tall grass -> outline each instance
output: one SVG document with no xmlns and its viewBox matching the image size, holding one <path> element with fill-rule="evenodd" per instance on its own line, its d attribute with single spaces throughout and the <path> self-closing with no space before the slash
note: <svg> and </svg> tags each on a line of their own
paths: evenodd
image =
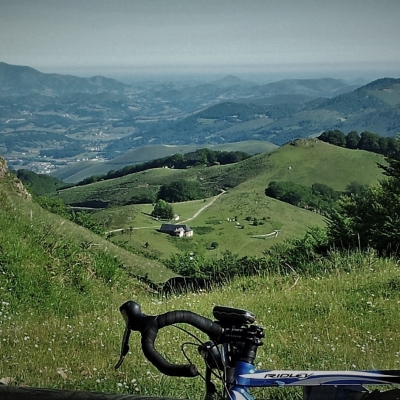
<svg viewBox="0 0 400 400">
<path fill-rule="evenodd" d="M 119 304 L 131 298 L 139 302 L 144 313 L 153 315 L 175 309 L 187 309 L 212 318 L 212 307 L 217 304 L 248 309 L 256 314 L 257 322 L 265 328 L 266 336 L 256 361 L 257 368 L 309 369 L 400 369 L 400 346 L 398 324 L 400 297 L 399 265 L 393 260 L 378 259 L 375 255 L 352 255 L 338 257 L 336 268 L 328 273 L 321 273 L 311 277 L 290 274 L 236 279 L 228 286 L 208 293 L 195 293 L 163 298 L 152 296 L 141 290 L 128 278 L 111 287 L 99 284 L 91 289 L 90 296 L 77 294 L 68 298 L 68 308 L 74 312 L 57 313 L 31 306 L 29 302 L 15 301 L 11 295 L 0 306 L 0 340 L 2 351 L 0 358 L 1 377 L 13 377 L 17 383 L 31 386 L 88 390 L 195 399 L 203 399 L 203 385 L 200 379 L 186 379 L 162 377 L 146 360 L 141 353 L 139 335 L 132 334 L 130 352 L 121 368 L 115 373 L 113 366 L 118 358 L 124 323 L 118 311 Z M 179 330 L 169 328 L 162 332 L 155 346 L 173 362 L 185 363 L 178 344 L 192 339 Z M 264 397 L 277 398 L 285 394 L 286 398 L 296 398 L 298 393 L 272 390 L 259 394 Z M 201 367 L 201 361 L 194 348 L 189 352 L 194 362 Z M 9 287 L 1 280 L 2 291 L 7 292 Z"/>
<path fill-rule="evenodd" d="M 400 369 L 400 335 L 398 327 L 400 296 L 399 264 L 396 260 L 378 258 L 375 253 L 333 253 L 326 261 L 330 268 L 321 268 L 320 260 L 316 260 L 319 270 L 310 265 L 311 274 L 300 274 L 290 268 L 257 276 L 233 279 L 230 284 L 212 292 L 192 293 L 164 298 L 149 293 L 145 287 L 132 277 L 132 271 L 121 265 L 119 257 L 108 250 L 113 244 L 93 241 L 94 235 L 56 216 L 48 214 L 32 203 L 22 201 L 5 190 L 0 193 L 0 378 L 8 378 L 16 384 L 28 386 L 174 397 L 194 400 L 203 398 L 203 384 L 200 379 L 185 379 L 164 377 L 141 355 L 139 335 L 132 334 L 130 351 L 125 362 L 117 372 L 113 368 L 118 359 L 124 324 L 117 308 L 126 300 L 133 299 L 140 303 L 145 314 L 154 315 L 175 309 L 187 309 L 211 318 L 213 305 L 219 304 L 251 310 L 265 329 L 266 337 L 256 362 L 258 368 L 331 369 Z M 161 331 L 156 347 L 173 362 L 186 363 L 180 349 L 180 343 L 194 340 L 173 327 Z M 295 399 L 299 393 L 273 390 L 260 393 L 262 397 Z M 197 366 L 202 365 L 195 346 L 187 346 L 190 357 Z"/>
</svg>

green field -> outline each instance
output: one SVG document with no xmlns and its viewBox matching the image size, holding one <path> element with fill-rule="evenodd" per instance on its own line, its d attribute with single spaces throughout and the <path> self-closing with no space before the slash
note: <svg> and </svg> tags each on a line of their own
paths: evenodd
<svg viewBox="0 0 400 400">
<path fill-rule="evenodd" d="M 157 232 L 162 222 L 154 221 L 148 214 L 152 212 L 153 205 L 134 205 L 107 209 L 94 214 L 95 220 L 106 223 L 106 230 L 124 229 L 116 233 L 110 240 L 120 246 L 151 256 L 164 258 L 181 251 L 193 252 L 210 257 L 217 257 L 227 250 L 241 255 L 259 256 L 272 245 L 303 235 L 310 226 L 325 226 L 324 218 L 319 214 L 298 208 L 265 196 L 265 189 L 271 180 L 286 180 L 310 186 L 314 183 L 324 183 L 337 190 L 344 190 L 349 183 L 354 181 L 364 184 L 375 184 L 382 176 L 381 170 L 377 167 L 377 162 L 384 162 L 383 157 L 372 153 L 345 149 L 314 140 L 296 141 L 294 145 L 287 145 L 270 154 L 261 154 L 234 165 L 184 170 L 180 172 L 176 170 L 153 170 L 148 172 L 148 183 L 156 182 L 163 173 L 163 181 L 169 181 L 177 176 L 193 178 L 195 173 L 201 175 L 205 182 L 215 182 L 215 186 L 235 180 L 242 183 L 228 191 L 195 218 L 186 222 L 194 231 L 194 238 L 173 238 Z M 213 199 L 173 204 L 174 212 L 180 216 L 180 223 L 192 217 L 200 209 Z M 218 248 L 210 250 L 210 245 L 214 242 L 218 243 Z M 138 180 L 146 177 L 134 173 Z M 107 182 L 101 182 L 92 186 L 102 185 L 106 186 Z M 274 230 L 280 230 L 277 236 L 273 236 Z M 254 219 L 258 221 L 257 225 L 252 224 Z M 133 181 L 133 177 L 124 179 Z M 149 246 L 144 248 L 146 241 Z M 146 227 L 142 229 L 128 229 Z"/>
<path fill-rule="evenodd" d="M 273 245 L 289 239 L 302 236 L 310 226 L 324 226 L 323 216 L 257 194 L 250 196 L 238 189 L 223 195 L 214 203 L 193 220 L 184 222 L 210 201 L 197 201 L 174 204 L 174 210 L 180 217 L 180 223 L 187 223 L 194 231 L 194 238 L 176 238 L 156 231 L 162 224 L 147 215 L 152 209 L 152 205 L 140 206 L 128 206 L 109 211 L 107 210 L 94 214 L 94 218 L 99 222 L 104 221 L 108 231 L 116 230 L 110 240 L 117 245 L 162 259 L 180 251 L 193 252 L 211 257 L 217 257 L 227 250 L 243 256 L 262 256 L 264 250 Z M 274 229 L 280 231 L 277 237 L 256 238 L 252 236 L 274 233 Z M 259 219 L 259 225 L 253 226 L 251 221 L 245 220 L 248 216 Z M 218 248 L 214 250 L 208 250 L 213 242 L 218 242 Z M 240 207 L 236 206 L 239 200 Z M 148 247 L 144 246 L 147 241 Z"/>
<path fill-rule="evenodd" d="M 357 150 L 351 150 L 338 147 L 313 139 L 295 141 L 280 148 L 270 153 L 263 153 L 234 164 L 206 167 L 198 167 L 181 170 L 174 170 L 161 168 L 128 175 L 120 178 L 92 183 L 88 185 L 69 188 L 59 192 L 59 197 L 68 204 L 96 201 L 109 202 L 114 205 L 128 202 L 135 196 L 146 195 L 146 193 L 156 193 L 161 185 L 179 179 L 198 180 L 210 195 L 218 193 L 220 189 L 234 187 L 242 183 L 250 190 L 264 190 L 272 180 L 288 180 L 310 186 L 314 183 L 324 183 L 336 190 L 343 190 L 350 182 L 354 181 L 364 184 L 375 184 L 381 176 L 381 171 L 377 166 L 378 162 L 384 163 L 384 157 L 374 153 Z"/>
<path fill-rule="evenodd" d="M 131 334 L 130 350 L 122 367 L 116 372 L 114 366 L 118 359 L 124 326 L 118 307 L 127 300 L 132 299 L 140 303 L 145 314 L 154 315 L 172 310 L 186 309 L 211 318 L 214 305 L 222 305 L 246 309 L 255 313 L 258 324 L 264 327 L 266 335 L 256 361 L 256 367 L 264 369 L 312 369 L 317 370 L 400 369 L 400 358 L 398 321 L 400 298 L 399 264 L 397 259 L 381 258 L 373 251 L 340 253 L 334 250 L 310 267 L 311 274 L 300 274 L 294 270 L 283 275 L 267 272 L 246 278 L 235 277 L 228 285 L 207 292 L 191 293 L 162 297 L 134 277 L 146 274 L 157 283 L 174 275 L 155 259 L 161 253 L 192 246 L 197 240 L 199 249 L 207 242 L 206 234 L 220 242 L 216 252 L 228 249 L 250 255 L 259 254 L 267 243 L 297 236 L 308 226 L 323 224 L 322 216 L 265 197 L 259 176 L 223 194 L 189 224 L 199 231 L 201 227 L 212 227 L 212 231 L 189 240 L 165 239 L 152 228 L 158 224 L 147 216 L 152 205 L 128 206 L 101 211 L 97 215 L 110 230 L 124 224 L 152 227 L 130 232 L 117 232 L 113 238 L 125 247 L 139 245 L 132 253 L 87 230 L 42 209 L 29 198 L 13 175 L 0 172 L 0 287 L 3 291 L 0 306 L 0 376 L 12 384 L 33 387 L 93 391 L 107 393 L 169 397 L 195 400 L 204 398 L 202 380 L 164 377 L 142 356 L 139 335 Z M 194 340 L 183 332 L 171 327 L 160 332 L 156 347 L 172 362 L 186 363 L 179 344 Z M 272 400 L 298 400 L 299 391 L 279 388 L 256 392 L 256 397 Z M 189 218 L 210 199 L 174 205 L 182 219 Z M 279 237 L 271 239 L 250 239 L 249 235 L 281 228 Z M 203 365 L 196 346 L 188 346 L 188 356 L 201 370 Z M 236 227 L 250 215 L 264 221 L 264 225 Z M 144 247 L 145 233 L 154 236 L 148 248 Z M 204 340 L 208 339 L 195 330 L 190 331 Z M 336 175 L 334 183 L 346 185 Z M 307 145 L 301 151 L 310 153 Z"/>
</svg>

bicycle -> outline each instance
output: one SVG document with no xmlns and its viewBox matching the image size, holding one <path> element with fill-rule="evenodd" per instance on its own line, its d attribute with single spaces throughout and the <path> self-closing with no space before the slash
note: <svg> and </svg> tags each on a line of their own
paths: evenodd
<svg viewBox="0 0 400 400">
<path fill-rule="evenodd" d="M 192 312 L 183 310 L 171 311 L 157 316 L 143 315 L 139 304 L 133 301 L 127 301 L 119 308 L 126 324 L 122 341 L 120 358 L 114 369 L 119 368 L 129 350 L 129 340 L 131 331 L 140 332 L 142 350 L 146 358 L 162 373 L 169 376 L 188 377 L 202 376 L 206 385 L 205 400 L 211 400 L 216 398 L 230 400 L 254 400 L 249 390 L 253 387 L 286 387 L 299 386 L 303 387 L 303 400 L 321 399 L 326 400 L 376 400 L 380 399 L 391 400 L 400 399 L 400 390 L 396 389 L 382 392 L 376 389 L 371 392 L 363 385 L 400 385 L 400 370 L 326 371 L 266 370 L 256 370 L 254 362 L 257 354 L 257 350 L 263 343 L 264 334 L 263 328 L 255 324 L 255 317 L 253 313 L 246 310 L 216 305 L 213 309 L 214 321 Z M 204 343 L 199 340 L 198 350 L 205 362 L 206 368 L 205 376 L 201 375 L 194 364 L 182 365 L 171 364 L 154 348 L 159 329 L 180 323 L 186 323 L 198 329 L 207 335 L 210 340 Z M 216 386 L 213 382 L 213 376 L 222 382 L 221 394 L 217 392 Z"/>
</svg>

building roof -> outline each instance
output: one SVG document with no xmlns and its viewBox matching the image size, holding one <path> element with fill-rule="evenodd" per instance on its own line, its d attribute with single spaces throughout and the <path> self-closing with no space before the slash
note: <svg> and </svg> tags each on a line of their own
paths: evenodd
<svg viewBox="0 0 400 400">
<path fill-rule="evenodd" d="M 160 229 L 161 231 L 172 232 L 182 229 L 186 232 L 188 232 L 192 231 L 192 228 L 185 224 L 162 224 Z"/>
</svg>

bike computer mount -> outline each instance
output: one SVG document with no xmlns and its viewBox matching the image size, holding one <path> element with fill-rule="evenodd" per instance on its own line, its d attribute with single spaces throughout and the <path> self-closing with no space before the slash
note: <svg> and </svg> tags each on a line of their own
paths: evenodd
<svg viewBox="0 0 400 400">
<path fill-rule="evenodd" d="M 218 321 L 224 326 L 241 326 L 250 324 L 255 321 L 255 317 L 253 313 L 249 311 L 242 309 L 235 308 L 222 306 L 215 306 L 213 309 L 213 315 L 216 319 Z"/>
</svg>

